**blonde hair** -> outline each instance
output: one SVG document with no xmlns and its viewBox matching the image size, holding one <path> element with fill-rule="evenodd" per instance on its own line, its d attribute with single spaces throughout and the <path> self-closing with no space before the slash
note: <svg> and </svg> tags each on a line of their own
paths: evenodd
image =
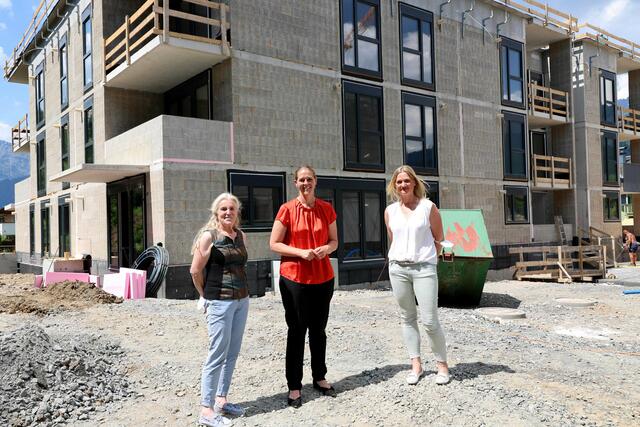
<svg viewBox="0 0 640 427">
<path fill-rule="evenodd" d="M 198 246 L 199 240 L 203 233 L 209 230 L 214 230 L 218 229 L 219 223 L 217 212 L 222 202 L 228 200 L 232 201 L 236 207 L 237 212 L 238 212 L 234 226 L 234 228 L 239 229 L 240 221 L 240 217 L 241 203 L 237 197 L 231 193 L 225 192 L 217 196 L 212 203 L 210 208 L 211 214 L 206 224 L 199 230 L 194 239 L 191 250 L 192 256 Z"/>
<path fill-rule="evenodd" d="M 396 189 L 396 181 L 399 174 L 405 172 L 415 184 L 414 190 L 414 194 L 418 199 L 422 199 L 428 196 L 427 188 L 421 179 L 420 180 L 412 167 L 407 165 L 402 165 L 394 171 L 391 179 L 387 187 L 386 192 L 388 197 L 394 201 L 399 201 L 400 197 Z"/>
</svg>

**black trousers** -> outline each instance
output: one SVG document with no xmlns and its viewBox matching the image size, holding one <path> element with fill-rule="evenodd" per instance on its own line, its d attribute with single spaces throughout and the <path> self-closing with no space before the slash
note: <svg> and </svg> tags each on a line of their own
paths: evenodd
<svg viewBox="0 0 640 427">
<path fill-rule="evenodd" d="M 302 386 L 305 339 L 307 328 L 309 332 L 309 343 L 311 358 L 312 377 L 314 381 L 324 380 L 327 372 L 326 363 L 326 336 L 325 329 L 327 324 L 331 300 L 334 288 L 334 278 L 321 284 L 307 285 L 294 282 L 280 276 L 280 290 L 285 312 L 285 317 L 288 328 L 286 356 L 286 377 L 289 390 L 300 390 Z"/>
</svg>

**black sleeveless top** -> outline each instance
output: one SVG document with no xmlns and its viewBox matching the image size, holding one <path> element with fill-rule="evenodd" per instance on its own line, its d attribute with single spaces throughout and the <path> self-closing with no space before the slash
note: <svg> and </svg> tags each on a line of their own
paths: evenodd
<svg viewBox="0 0 640 427">
<path fill-rule="evenodd" d="M 218 233 L 214 230 L 209 230 L 213 240 L 213 244 L 209 258 L 205 267 L 204 294 L 204 299 L 220 299 L 220 293 L 223 288 L 239 290 L 247 287 L 247 278 L 245 266 L 248 258 L 242 232 L 236 229 L 236 238 L 233 240 L 227 236 Z"/>
</svg>

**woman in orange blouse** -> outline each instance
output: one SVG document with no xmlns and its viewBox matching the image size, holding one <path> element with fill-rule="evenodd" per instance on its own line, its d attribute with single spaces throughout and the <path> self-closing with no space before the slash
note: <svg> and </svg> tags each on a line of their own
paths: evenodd
<svg viewBox="0 0 640 427">
<path fill-rule="evenodd" d="M 289 390 L 288 405 L 297 408 L 302 404 L 301 391 L 302 385 L 305 338 L 308 328 L 313 382 L 313 387 L 325 395 L 335 397 L 335 390 L 327 381 L 325 377 L 327 370 L 325 362 L 326 348 L 326 336 L 325 332 L 334 285 L 334 274 L 328 255 L 336 250 L 338 244 L 337 235 L 336 214 L 331 204 L 315 197 L 317 178 L 314 170 L 309 166 L 302 166 L 294 173 L 294 181 L 299 193 L 296 198 L 287 202 L 281 206 L 274 222 L 270 240 L 270 248 L 281 256 L 280 279 L 279 284 L 288 328 L 286 358 L 286 376 Z"/>
</svg>

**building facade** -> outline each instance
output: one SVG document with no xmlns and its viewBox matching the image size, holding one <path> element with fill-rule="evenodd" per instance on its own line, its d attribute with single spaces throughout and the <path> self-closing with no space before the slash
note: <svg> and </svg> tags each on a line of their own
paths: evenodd
<svg viewBox="0 0 640 427">
<path fill-rule="evenodd" d="M 549 7 L 540 9 L 532 2 L 407 0 L 403 2 L 374 0 L 264 1 L 114 0 L 44 1 L 25 36 L 4 67 L 7 80 L 30 86 L 30 112 L 14 129 L 14 150 L 31 153 L 31 176 L 16 185 L 16 250 L 21 271 L 37 271 L 46 256 L 92 254 L 95 274 L 130 265 L 145 248 L 162 241 L 172 259 L 163 295 L 177 299 L 194 295 L 188 272 L 193 235 L 206 220 L 211 202 L 220 191 L 233 191 L 243 202 L 243 226 L 250 239 L 250 268 L 254 277 L 264 278 L 270 269 L 269 230 L 280 203 L 295 195 L 292 172 L 307 162 L 319 173 L 318 194 L 337 209 L 340 246 L 337 252 L 340 285 L 374 281 L 383 276 L 388 243 L 382 216 L 387 202 L 384 190 L 393 169 L 404 163 L 412 165 L 429 185 L 430 196 L 442 208 L 482 209 L 496 259 L 494 268 L 509 267 L 508 246 L 558 242 L 555 217 L 561 217 L 569 237 L 593 227 L 616 236 L 621 235 L 618 142 L 630 139 L 632 167 L 640 154 L 635 145 L 640 125 L 640 59 L 631 43 Z M 616 105 L 616 75 L 629 72 L 629 110 Z M 625 187 L 631 174 L 625 169 Z"/>
</svg>

